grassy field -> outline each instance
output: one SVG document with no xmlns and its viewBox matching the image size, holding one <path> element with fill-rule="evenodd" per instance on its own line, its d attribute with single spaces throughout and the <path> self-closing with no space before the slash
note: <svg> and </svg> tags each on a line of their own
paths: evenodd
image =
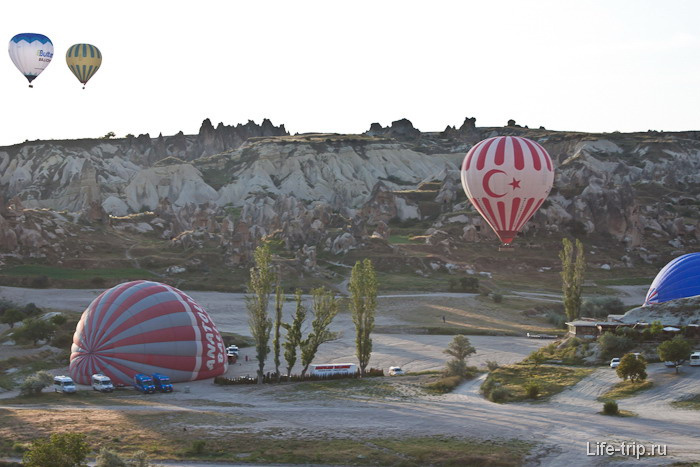
<svg viewBox="0 0 700 467">
<path fill-rule="evenodd" d="M 85 280 L 90 280 L 96 277 L 101 277 L 107 279 L 146 278 L 155 278 L 157 276 L 147 270 L 134 268 L 109 268 L 87 269 L 76 269 L 39 265 L 26 264 L 0 269 L 0 275 L 17 276 L 45 276 L 50 279 Z"/>
<path fill-rule="evenodd" d="M 487 396 L 496 388 L 501 388 L 507 391 L 502 402 L 516 402 L 530 399 L 527 394 L 526 385 L 530 383 L 536 384 L 539 388 L 539 394 L 538 399 L 544 399 L 560 392 L 569 387 L 573 386 L 591 373 L 593 369 L 580 368 L 576 367 L 542 365 L 538 366 L 520 363 L 514 365 L 504 366 L 492 371 L 482 385 L 482 389 Z"/>
<path fill-rule="evenodd" d="M 653 382 L 649 380 L 638 382 L 634 382 L 627 380 L 629 381 L 622 381 L 616 384 L 610 389 L 598 397 L 597 400 L 603 402 L 610 400 L 615 400 L 630 397 L 641 391 L 649 389 L 653 386 Z"/>
<path fill-rule="evenodd" d="M 51 432 L 62 431 L 83 433 L 94 452 L 104 447 L 124 455 L 130 455 L 139 450 L 144 450 L 150 458 L 165 459 L 267 463 L 417 466 L 430 465 L 459 466 L 463 465 L 484 466 L 519 466 L 531 448 L 531 444 L 513 440 L 486 441 L 444 437 L 324 439 L 281 437 L 279 430 L 252 434 L 244 432 L 248 426 L 259 421 L 253 418 L 205 410 L 167 412 L 144 409 L 137 412 L 127 411 L 102 410 L 97 407 L 92 411 L 66 409 L 61 411 L 0 409 L 0 456 L 19 456 L 32 440 L 38 437 L 48 437 Z M 199 453 L 194 450 L 194 443 L 202 440 L 205 444 Z"/>
</svg>

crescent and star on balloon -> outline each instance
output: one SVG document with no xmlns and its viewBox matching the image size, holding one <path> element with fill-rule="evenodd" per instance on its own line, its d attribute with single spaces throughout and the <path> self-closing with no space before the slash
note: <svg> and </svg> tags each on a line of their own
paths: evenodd
<svg viewBox="0 0 700 467">
<path fill-rule="evenodd" d="M 490 184 L 491 179 L 494 175 L 501 174 L 507 174 L 503 171 L 498 169 L 492 169 L 487 172 L 484 176 L 482 183 L 483 188 L 486 194 L 491 197 L 496 198 L 504 197 L 508 193 L 496 193 L 491 189 Z M 513 190 L 521 188 L 520 183 L 521 180 L 516 180 L 514 177 L 511 182 L 507 184 L 511 186 Z"/>
</svg>

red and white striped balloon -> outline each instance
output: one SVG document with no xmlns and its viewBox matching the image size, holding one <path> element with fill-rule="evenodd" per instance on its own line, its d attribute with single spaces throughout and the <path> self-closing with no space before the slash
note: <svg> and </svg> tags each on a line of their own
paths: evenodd
<svg viewBox="0 0 700 467">
<path fill-rule="evenodd" d="M 111 378 L 114 383 L 130 384 L 134 375 L 139 373 L 152 374 L 157 372 L 167 374 L 174 383 L 209 378 L 225 373 L 228 367 L 223 339 L 207 312 L 185 293 L 171 286 L 160 283 L 140 280 L 121 284 L 104 292 L 93 301 L 84 312 L 76 328 L 70 358 L 70 375 L 79 384 L 90 384 L 91 374 L 101 373 Z"/>
<path fill-rule="evenodd" d="M 484 140 L 475 145 L 466 155 L 462 164 L 461 177 L 463 188 L 469 200 L 492 228 L 504 244 L 510 244 L 520 230 L 546 199 L 551 189 L 554 178 L 553 164 L 549 155 L 541 145 L 526 138 L 511 136 L 499 136 Z"/>
</svg>

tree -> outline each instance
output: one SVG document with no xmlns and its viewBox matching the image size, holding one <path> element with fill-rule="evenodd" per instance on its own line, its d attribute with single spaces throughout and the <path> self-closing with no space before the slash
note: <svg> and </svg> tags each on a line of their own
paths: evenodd
<svg viewBox="0 0 700 467">
<path fill-rule="evenodd" d="M 686 359 L 689 357 L 691 350 L 691 344 L 681 336 L 677 336 L 672 339 L 661 343 L 657 348 L 657 354 L 662 361 L 674 362 L 673 363 L 677 374 L 679 372 L 678 368 L 682 363 Z"/>
<path fill-rule="evenodd" d="M 110 139 L 115 137 L 116 136 L 115 132 L 111 131 L 107 132 L 102 138 L 103 139 Z"/>
<path fill-rule="evenodd" d="M 306 317 L 306 309 L 303 304 L 301 290 L 297 289 L 295 293 L 296 308 L 292 323 L 291 324 L 283 323 L 281 325 L 286 331 L 286 338 L 283 344 L 284 350 L 284 357 L 287 364 L 287 378 L 289 379 L 292 370 L 296 362 L 297 356 L 297 348 L 300 344 L 302 339 L 302 326 Z"/>
<path fill-rule="evenodd" d="M 23 321 L 23 326 L 13 333 L 14 339 L 19 342 L 32 342 L 36 346 L 39 340 L 47 340 L 52 337 L 56 330 L 56 326 L 47 320 L 34 318 L 30 318 Z"/>
<path fill-rule="evenodd" d="M 53 433 L 49 439 L 41 439 L 35 440 L 30 448 L 23 456 L 23 465 L 30 467 L 71 467 L 84 465 L 84 461 L 91 450 L 85 439 L 85 435 L 78 433 L 64 433 Z"/>
<path fill-rule="evenodd" d="M 339 311 L 339 306 L 338 301 L 333 293 L 322 287 L 312 290 L 312 311 L 314 318 L 311 324 L 311 331 L 307 337 L 300 343 L 301 355 L 301 361 L 303 368 L 301 375 L 304 376 L 315 356 L 318 349 L 321 344 L 337 339 L 337 334 L 329 330 L 330 324 Z"/>
<path fill-rule="evenodd" d="M 477 351 L 475 349 L 470 343 L 469 339 L 462 335 L 458 335 L 453 338 L 448 347 L 442 352 L 453 357 L 453 359 L 447 362 L 446 374 L 447 372 L 449 376 L 455 376 L 464 377 L 467 369 L 466 358 Z"/>
<path fill-rule="evenodd" d="M 359 362 L 360 376 L 363 377 L 371 356 L 372 344 L 371 333 L 374 327 L 378 285 L 376 275 L 370 259 L 364 259 L 363 263 L 358 260 L 352 270 L 348 288 L 351 294 L 350 306 L 356 333 L 356 354 Z"/>
<path fill-rule="evenodd" d="M 569 320 L 574 320 L 580 316 L 582 287 L 585 268 L 585 262 L 583 246 L 581 242 L 577 239 L 574 245 L 569 239 L 565 238 L 562 240 L 563 248 L 559 254 L 562 265 L 561 277 L 565 312 Z"/>
<path fill-rule="evenodd" d="M 282 288 L 280 284 L 279 275 L 278 276 L 275 294 L 275 317 L 274 324 L 273 347 L 273 351 L 275 367 L 275 374 L 278 383 L 280 380 L 280 373 L 279 369 L 280 365 L 280 329 L 282 322 L 282 311 L 285 299 L 285 296 Z"/>
<path fill-rule="evenodd" d="M 4 312 L 0 317 L 0 322 L 4 324 L 8 324 L 12 330 L 14 328 L 14 324 L 23 320 L 25 316 L 19 309 L 15 308 L 7 308 Z"/>
<path fill-rule="evenodd" d="M 274 277 L 270 264 L 271 256 L 268 244 L 256 248 L 254 255 L 255 266 L 250 269 L 250 281 L 248 285 L 248 291 L 250 295 L 246 295 L 246 303 L 249 314 L 249 324 L 252 336 L 255 342 L 256 356 L 258 360 L 258 384 L 262 384 L 263 380 L 265 361 L 270 350 L 269 343 L 272 322 L 268 315 L 268 306 Z"/>
<path fill-rule="evenodd" d="M 644 381 L 647 377 L 646 368 L 647 364 L 645 359 L 641 355 L 639 356 L 632 354 L 626 354 L 621 358 L 620 363 L 616 370 L 617 375 L 624 380 L 630 379 L 633 382 L 639 382 Z"/>
</svg>

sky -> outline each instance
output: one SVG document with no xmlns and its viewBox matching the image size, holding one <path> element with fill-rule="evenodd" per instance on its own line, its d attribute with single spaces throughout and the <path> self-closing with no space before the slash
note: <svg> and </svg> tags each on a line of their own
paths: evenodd
<svg viewBox="0 0 700 467">
<path fill-rule="evenodd" d="M 362 133 L 375 121 L 384 126 L 406 117 L 421 131 L 441 131 L 448 125 L 460 126 L 466 117 L 476 117 L 478 126 L 504 126 L 509 119 L 531 127 L 595 132 L 663 130 L 700 130 L 700 33 L 696 23 L 700 15 L 700 2 L 627 0 L 612 1 L 441 1 L 381 0 L 327 1 L 155 1 L 85 2 L 36 0 L 3 4 L 0 27 L 7 41 L 17 33 L 32 32 L 47 35 L 54 43 L 54 59 L 30 88 L 7 54 L 0 61 L 0 145 L 10 145 L 28 140 L 90 138 L 114 132 L 118 138 L 130 134 L 196 134 L 205 118 L 228 125 L 266 118 L 292 132 Z M 103 54 L 102 66 L 84 90 L 65 64 L 65 52 L 74 43 L 96 44 Z"/>
</svg>

